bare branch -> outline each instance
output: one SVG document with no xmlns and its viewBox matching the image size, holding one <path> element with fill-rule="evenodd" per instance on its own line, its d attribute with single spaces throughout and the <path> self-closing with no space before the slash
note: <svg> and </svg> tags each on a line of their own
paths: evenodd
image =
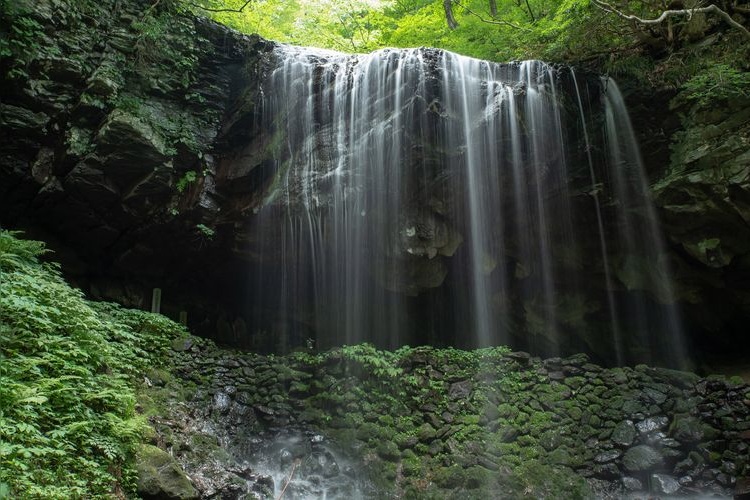
<svg viewBox="0 0 750 500">
<path fill-rule="evenodd" d="M 532 23 L 535 23 L 536 21 L 534 14 L 530 5 L 529 0 L 525 0 L 525 3 Z"/>
<path fill-rule="evenodd" d="M 152 3 L 146 11 L 145 11 L 143 16 L 142 21 L 154 11 L 161 1 L 162 0 L 156 0 L 153 4 Z"/>
<path fill-rule="evenodd" d="M 277 500 L 281 500 L 283 498 L 286 491 L 288 487 L 292 480 L 295 471 L 300 464 L 300 460 L 298 459 L 294 461 L 290 474 L 286 481 L 286 483 L 281 491 L 279 496 L 278 496 Z"/>
<path fill-rule="evenodd" d="M 227 12 L 242 13 L 244 10 L 253 0 L 246 0 L 244 4 L 238 9 L 230 9 L 224 8 L 216 9 L 199 5 L 194 3 L 191 3 L 192 6 L 199 8 L 206 11 L 213 12 Z"/>
<path fill-rule="evenodd" d="M 527 31 L 531 31 L 530 29 L 495 17 L 488 19 L 483 16 L 479 13 L 472 10 L 458 0 L 453 0 L 454 3 L 460 7 L 466 12 L 480 20 L 480 21 L 488 24 L 501 25 L 507 26 L 516 29 Z"/>
<path fill-rule="evenodd" d="M 633 15 L 626 14 L 603 0 L 592 0 L 595 5 L 608 12 L 615 14 L 623 19 L 645 25 L 657 25 L 672 17 L 682 17 L 686 16 L 689 20 L 694 14 L 705 13 L 711 13 L 715 14 L 721 18 L 732 27 L 740 31 L 746 38 L 750 39 L 750 31 L 741 24 L 736 21 L 726 12 L 715 5 L 705 7 L 689 9 L 671 10 L 663 11 L 660 16 L 654 19 L 643 19 Z"/>
</svg>

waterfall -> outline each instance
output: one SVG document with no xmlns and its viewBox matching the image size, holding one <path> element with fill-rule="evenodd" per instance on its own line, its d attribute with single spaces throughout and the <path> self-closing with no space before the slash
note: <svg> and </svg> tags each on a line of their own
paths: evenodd
<svg viewBox="0 0 750 500">
<path fill-rule="evenodd" d="M 616 84 L 536 61 L 500 65 L 434 49 L 386 49 L 362 56 L 279 45 L 267 77 L 256 134 L 263 132 L 272 172 L 252 216 L 257 248 L 250 299 L 255 332 L 291 344 L 273 346 L 281 350 L 314 338 L 320 347 L 368 341 L 385 348 L 425 342 L 470 347 L 508 344 L 547 355 L 584 350 L 616 363 L 640 360 L 676 364 L 683 356 L 680 327 L 662 241 L 633 131 Z"/>
</svg>

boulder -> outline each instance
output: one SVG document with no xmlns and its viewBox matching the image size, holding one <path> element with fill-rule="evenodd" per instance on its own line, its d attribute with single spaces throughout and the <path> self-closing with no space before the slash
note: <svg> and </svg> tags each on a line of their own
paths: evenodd
<svg viewBox="0 0 750 500">
<path fill-rule="evenodd" d="M 700 442 L 704 438 L 703 425 L 697 418 L 692 416 L 680 415 L 675 417 L 675 419 L 671 427 L 671 433 L 674 437 L 676 439 L 683 442 L 692 443 Z"/>
<path fill-rule="evenodd" d="M 146 500 L 197 500 L 200 496 L 189 479 L 174 458 L 166 452 L 155 446 L 143 444 L 137 455 L 136 465 L 138 474 L 138 481 L 137 486 L 139 495 Z"/>
<path fill-rule="evenodd" d="M 612 442 L 622 446 L 630 446 L 637 435 L 636 429 L 632 421 L 628 420 L 625 420 L 617 424 L 611 435 Z"/>
<path fill-rule="evenodd" d="M 623 464 L 626 470 L 630 472 L 640 472 L 649 470 L 655 467 L 660 466 L 663 462 L 663 457 L 657 450 L 647 445 L 637 445 L 627 450 L 623 458 Z"/>
<path fill-rule="evenodd" d="M 659 494 L 672 495 L 678 492 L 681 486 L 677 479 L 671 476 L 664 474 L 651 474 L 651 483 L 654 491 Z"/>
</svg>

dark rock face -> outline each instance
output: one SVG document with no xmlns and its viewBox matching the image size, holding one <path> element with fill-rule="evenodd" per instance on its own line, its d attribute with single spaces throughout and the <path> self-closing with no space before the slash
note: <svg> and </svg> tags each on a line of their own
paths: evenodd
<svg viewBox="0 0 750 500">
<path fill-rule="evenodd" d="M 49 241 L 72 278 L 96 297 L 115 299 L 130 306 L 147 307 L 151 288 L 164 287 L 164 311 L 175 317 L 180 309 L 189 310 L 195 327 L 206 317 L 214 330 L 223 299 L 241 296 L 235 276 L 238 264 L 225 237 L 244 218 L 232 212 L 248 203 L 247 197 L 234 196 L 227 202 L 236 168 L 220 159 L 233 140 L 223 132 L 233 123 L 233 104 L 241 94 L 243 105 L 254 100 L 246 97 L 258 91 L 259 65 L 270 44 L 257 38 L 241 36 L 206 20 L 181 16 L 145 2 L 99 2 L 97 6 L 73 6 L 61 12 L 54 1 L 20 2 L 3 13 L 3 24 L 39 26 L 24 39 L 17 33 L 17 44 L 33 43 L 34 51 L 19 52 L 0 61 L 3 92 L 0 115 L 0 223 Z"/>
<path fill-rule="evenodd" d="M 95 6 L 60 8 L 56 0 L 17 2 L 1 19 L 9 27 L 26 20 L 37 26 L 28 35 L 13 34 L 21 46 L 33 47 L 0 60 L 0 224 L 48 241 L 72 279 L 95 297 L 113 299 L 130 306 L 147 307 L 152 287 L 165 290 L 162 311 L 174 317 L 185 309 L 192 329 L 228 342 L 247 342 L 249 316 L 256 312 L 247 310 L 247 262 L 256 259 L 263 243 L 246 227 L 263 191 L 274 181 L 277 167 L 270 158 L 280 139 L 272 130 L 258 128 L 259 89 L 271 57 L 272 44 L 255 37 L 245 37 L 207 21 L 176 15 L 148 2 L 103 0 Z M 636 128 L 650 127 L 643 145 L 671 249 L 679 297 L 695 342 L 705 352 L 741 352 L 749 341 L 740 333 L 749 319 L 746 274 L 750 271 L 748 222 L 750 202 L 747 186 L 749 103 L 740 99 L 709 109 L 683 107 L 681 124 L 672 114 L 664 122 L 636 113 Z M 447 279 L 446 263 L 460 244 L 460 235 L 438 216 L 446 200 L 429 199 L 429 211 L 417 206 L 403 216 L 402 226 L 419 230 L 405 233 L 395 253 L 408 249 L 415 264 L 412 275 L 395 277 L 382 285 L 411 295 L 435 288 Z M 601 306 L 581 297 L 565 298 L 575 330 L 583 330 L 580 319 Z M 266 348 L 285 332 L 309 328 L 303 312 L 269 329 Z M 585 213 L 593 213 L 590 194 L 582 190 L 573 201 Z M 317 146 L 323 158 L 331 145 L 322 129 Z M 429 164 L 434 153 L 426 143 L 417 156 Z M 437 117 L 442 112 L 439 101 L 422 106 Z M 628 262 L 624 261 L 618 279 L 628 286 Z M 599 349 L 584 333 L 584 343 L 573 348 Z M 429 293 L 419 299 L 428 303 L 445 298 Z M 646 96 L 647 100 L 668 102 L 671 96 Z M 513 273 L 524 278 L 525 269 L 520 264 Z M 671 167 L 666 153 L 670 141 L 672 146 Z M 535 304 L 523 304 L 530 315 Z M 442 184 L 427 187 L 440 192 Z"/>
<path fill-rule="evenodd" d="M 651 447 L 646 445 L 638 445 L 628 450 L 623 457 L 623 465 L 628 472 L 640 472 L 655 468 L 663 463 L 663 459 L 660 453 Z"/>
<path fill-rule="evenodd" d="M 676 271 L 677 289 L 681 299 L 691 305 L 687 309 L 690 320 L 696 327 L 713 333 L 712 340 L 699 339 L 701 347 L 715 353 L 750 346 L 743 328 L 748 319 L 748 296 L 747 292 L 750 248 L 750 169 L 750 99 L 739 98 L 728 102 L 717 102 L 709 109 L 697 105 L 681 107 L 673 111 L 682 114 L 682 129 L 673 135 L 670 171 L 655 184 L 656 203 L 661 206 L 666 232 L 675 246 L 679 264 Z"/>
<path fill-rule="evenodd" d="M 747 288 L 749 240 L 748 217 L 750 146 L 750 100 L 740 97 L 730 100 L 717 99 L 707 104 L 690 102 L 674 91 L 656 91 L 645 94 L 632 88 L 628 99 L 652 181 L 654 197 L 670 247 L 676 294 L 683 307 L 685 322 L 696 346 L 708 357 L 742 358 L 750 344 L 744 328 L 749 318 Z"/>
</svg>

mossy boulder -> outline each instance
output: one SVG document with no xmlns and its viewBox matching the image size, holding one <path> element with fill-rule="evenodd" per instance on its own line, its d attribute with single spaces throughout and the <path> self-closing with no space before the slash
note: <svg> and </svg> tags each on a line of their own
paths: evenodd
<svg viewBox="0 0 750 500">
<path fill-rule="evenodd" d="M 433 426 L 428 423 L 424 423 L 417 431 L 417 435 L 419 440 L 424 443 L 428 443 L 436 438 L 436 431 Z"/>
<path fill-rule="evenodd" d="M 630 446 L 636 438 L 637 432 L 633 422 L 629 420 L 625 420 L 616 425 L 611 436 L 611 440 L 615 443 L 622 446 Z"/>
<path fill-rule="evenodd" d="M 164 500 L 198 500 L 199 494 L 174 458 L 166 452 L 155 446 L 143 444 L 137 456 L 138 486 L 138 493 L 143 499 Z"/>
<path fill-rule="evenodd" d="M 661 465 L 663 462 L 663 457 L 657 450 L 647 445 L 637 445 L 627 450 L 623 458 L 623 466 L 629 471 L 634 472 L 645 471 Z"/>
<path fill-rule="evenodd" d="M 691 416 L 678 416 L 675 419 L 671 427 L 671 434 L 677 439 L 681 441 L 696 442 L 700 441 L 703 437 L 702 426 L 699 420 Z"/>
</svg>

